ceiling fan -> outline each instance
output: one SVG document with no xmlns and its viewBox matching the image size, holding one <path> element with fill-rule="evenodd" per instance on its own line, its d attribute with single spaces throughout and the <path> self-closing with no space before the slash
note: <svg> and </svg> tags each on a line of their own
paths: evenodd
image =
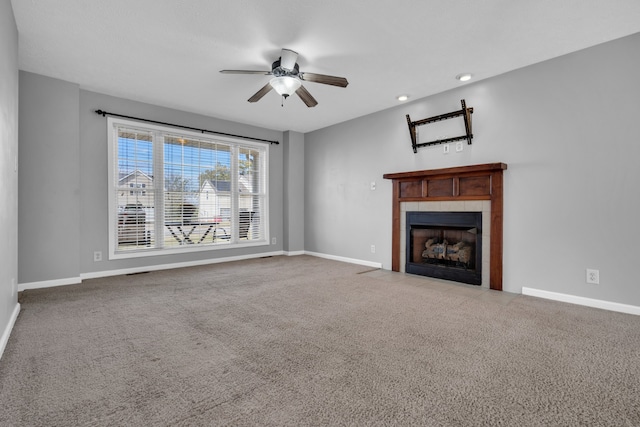
<svg viewBox="0 0 640 427">
<path fill-rule="evenodd" d="M 285 99 L 295 92 L 308 107 L 315 107 L 318 103 L 316 100 L 306 89 L 302 84 L 303 81 L 325 84 L 341 87 L 345 87 L 349 84 L 346 78 L 306 72 L 301 72 L 297 63 L 298 53 L 288 49 L 282 49 L 280 58 L 273 63 L 271 71 L 231 70 L 221 70 L 220 73 L 237 74 L 250 74 L 273 75 L 274 77 L 263 87 L 251 97 L 248 100 L 248 102 L 257 102 L 264 96 L 273 89 Z"/>
</svg>

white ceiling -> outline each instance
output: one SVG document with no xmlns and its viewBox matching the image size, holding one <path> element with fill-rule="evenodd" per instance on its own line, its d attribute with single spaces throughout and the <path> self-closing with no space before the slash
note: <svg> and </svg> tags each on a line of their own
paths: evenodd
<svg viewBox="0 0 640 427">
<path fill-rule="evenodd" d="M 277 130 L 310 131 L 394 106 L 398 95 L 407 94 L 414 100 L 461 85 L 454 77 L 461 72 L 472 72 L 476 81 L 640 31 L 640 0 L 373 0 L 12 0 L 19 33 L 19 59 L 20 69 L 77 83 L 84 89 Z M 283 47 L 299 52 L 298 62 L 302 71 L 347 77 L 350 86 L 341 88 L 313 83 L 304 84 L 320 105 L 308 108 L 294 95 L 281 105 L 281 99 L 273 90 L 257 103 L 247 103 L 247 99 L 268 82 L 269 76 L 220 74 L 221 69 L 242 69 L 269 70 Z"/>
</svg>

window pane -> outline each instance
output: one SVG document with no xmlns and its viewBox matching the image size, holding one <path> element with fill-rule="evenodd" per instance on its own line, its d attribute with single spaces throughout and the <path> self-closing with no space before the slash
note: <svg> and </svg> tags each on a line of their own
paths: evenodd
<svg viewBox="0 0 640 427">
<path fill-rule="evenodd" d="M 263 192 L 260 172 L 259 151 L 247 148 L 240 148 L 238 160 L 239 190 L 242 193 L 261 193 Z"/>
<path fill-rule="evenodd" d="M 263 203 L 263 197 L 259 196 L 245 195 L 240 195 L 239 200 L 239 215 L 238 219 L 239 229 L 239 238 L 249 240 L 261 240 L 264 238 L 263 231 L 264 226 L 261 213 L 264 211 L 262 207 Z"/>
<path fill-rule="evenodd" d="M 150 247 L 153 243 L 154 217 L 153 152 L 152 135 L 149 131 L 125 129 L 120 129 L 117 136 L 117 169 L 115 186 L 117 205 L 117 241 L 119 250 L 127 250 Z"/>
</svg>

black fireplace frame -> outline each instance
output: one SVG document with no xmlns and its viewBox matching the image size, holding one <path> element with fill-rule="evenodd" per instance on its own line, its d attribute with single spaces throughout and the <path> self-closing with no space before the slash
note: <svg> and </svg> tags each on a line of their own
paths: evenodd
<svg viewBox="0 0 640 427">
<path fill-rule="evenodd" d="M 406 236 L 405 269 L 406 273 L 420 275 L 475 285 L 481 285 L 482 281 L 482 212 L 457 212 L 407 211 L 406 216 Z M 411 226 L 422 227 L 468 227 L 477 229 L 475 257 L 475 268 L 471 270 L 463 268 L 437 264 L 417 263 L 412 262 L 411 254 L 413 245 L 411 231 Z"/>
</svg>

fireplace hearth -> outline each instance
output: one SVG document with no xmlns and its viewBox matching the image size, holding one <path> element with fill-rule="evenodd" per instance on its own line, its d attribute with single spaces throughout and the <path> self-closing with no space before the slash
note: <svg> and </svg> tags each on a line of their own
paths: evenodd
<svg viewBox="0 0 640 427">
<path fill-rule="evenodd" d="M 481 285 L 482 279 L 482 212 L 432 212 L 412 211 L 406 213 L 406 258 L 405 271 L 409 273 L 455 281 L 475 285 Z"/>
</svg>

